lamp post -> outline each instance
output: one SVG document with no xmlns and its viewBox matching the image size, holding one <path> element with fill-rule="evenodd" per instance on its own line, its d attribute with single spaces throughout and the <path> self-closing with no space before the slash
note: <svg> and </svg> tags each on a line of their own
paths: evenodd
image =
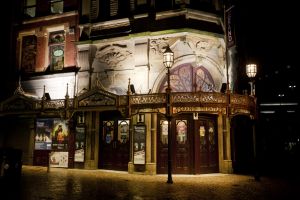
<svg viewBox="0 0 300 200">
<path fill-rule="evenodd" d="M 260 179 L 258 169 L 257 155 L 256 146 L 256 127 L 257 109 L 257 103 L 255 100 L 255 114 L 254 121 L 252 126 L 253 142 L 253 150 L 254 168 L 254 179 L 257 181 L 261 180 Z M 255 97 L 255 84 L 254 79 L 257 73 L 257 65 L 255 64 L 247 64 L 246 67 L 246 73 L 248 77 L 250 80 L 251 91 L 250 95 L 254 97 Z"/>
<path fill-rule="evenodd" d="M 170 69 L 172 66 L 174 62 L 174 54 L 170 48 L 171 47 L 167 46 L 165 51 L 163 54 L 163 63 L 167 69 L 167 79 L 166 98 L 166 116 L 168 123 L 168 178 L 167 183 L 173 184 L 172 175 L 172 144 L 171 125 L 171 120 L 172 116 L 171 109 L 171 101 L 170 96 L 171 96 L 170 77 Z"/>
</svg>

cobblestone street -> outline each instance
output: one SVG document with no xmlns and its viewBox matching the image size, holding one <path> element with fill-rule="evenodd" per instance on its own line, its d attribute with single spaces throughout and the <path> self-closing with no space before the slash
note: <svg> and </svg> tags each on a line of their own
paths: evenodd
<svg viewBox="0 0 300 200">
<path fill-rule="evenodd" d="M 81 199 L 85 200 L 94 199 L 131 199 L 140 200 L 144 199 L 148 200 L 167 199 L 181 200 L 204 199 L 210 200 L 214 199 L 223 200 L 242 200 L 246 199 L 265 200 L 269 199 L 276 200 L 283 199 L 281 200 L 297 199 L 300 187 L 299 182 L 273 178 L 262 177 L 260 182 L 254 181 L 253 177 L 244 175 L 211 174 L 209 175 L 173 175 L 174 184 L 166 184 L 167 175 L 156 175 L 152 176 L 148 175 L 130 174 L 126 172 L 116 172 L 100 170 L 89 170 L 69 169 L 51 168 L 50 172 L 47 172 L 47 168 L 41 167 L 23 166 L 21 180 L 19 184 L 14 183 L 2 185 L 1 190 L 2 197 L 6 195 L 6 198 L 0 198 L 1 199 L 47 200 L 77 200 Z"/>
</svg>

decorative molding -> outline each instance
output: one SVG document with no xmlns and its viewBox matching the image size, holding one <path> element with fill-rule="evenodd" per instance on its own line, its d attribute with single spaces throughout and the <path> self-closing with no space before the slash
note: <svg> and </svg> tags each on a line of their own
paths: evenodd
<svg viewBox="0 0 300 200">
<path fill-rule="evenodd" d="M 189 106 L 191 107 L 186 106 L 184 107 L 173 107 L 173 114 L 177 114 L 183 112 L 202 112 L 217 113 L 221 113 L 225 115 L 226 113 L 226 109 L 225 107 L 211 106 L 199 107 L 195 107 Z"/>
<path fill-rule="evenodd" d="M 83 106 L 116 106 L 117 104 L 117 100 L 118 96 L 116 95 L 99 88 L 94 88 L 96 89 L 87 92 L 83 94 L 78 97 L 78 105 L 82 107 Z"/>
<path fill-rule="evenodd" d="M 151 39 L 150 42 L 150 50 L 153 54 L 157 55 L 158 53 L 158 55 L 162 55 L 164 51 L 164 50 L 169 44 L 169 39 L 171 38 L 167 37 L 162 37 L 164 38 Z"/>
<path fill-rule="evenodd" d="M 133 53 L 132 52 L 127 50 L 127 45 L 117 44 L 112 44 L 110 45 L 106 45 L 102 47 L 98 48 L 98 49 L 95 56 L 99 61 L 100 62 L 105 63 L 109 66 L 111 67 L 115 67 L 121 62 L 125 60 L 130 56 L 132 56 Z"/>
</svg>

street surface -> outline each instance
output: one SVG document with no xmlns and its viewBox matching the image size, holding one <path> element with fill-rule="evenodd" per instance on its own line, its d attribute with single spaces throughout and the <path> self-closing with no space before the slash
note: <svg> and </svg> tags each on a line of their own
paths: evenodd
<svg viewBox="0 0 300 200">
<path fill-rule="evenodd" d="M 49 173 L 46 167 L 23 166 L 21 179 L 18 183 L 14 181 L 2 183 L 0 200 L 5 199 L 12 200 L 16 199 L 29 200 L 93 200 L 105 199 L 113 200 L 117 199 L 134 200 L 200 200 L 286 200 L 299 199 L 300 185 L 298 180 L 289 181 L 284 179 L 261 177 L 261 181 L 255 181 L 252 176 L 230 174 L 188 175 L 173 175 L 174 184 L 167 184 L 167 175 L 153 175 L 129 174 L 126 172 L 120 172 L 100 170 L 87 170 L 73 169 L 51 168 Z"/>
</svg>

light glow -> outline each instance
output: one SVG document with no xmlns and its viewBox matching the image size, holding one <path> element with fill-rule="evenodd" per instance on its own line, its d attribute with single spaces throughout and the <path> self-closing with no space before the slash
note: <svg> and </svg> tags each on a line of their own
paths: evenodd
<svg viewBox="0 0 300 200">
<path fill-rule="evenodd" d="M 247 64 L 246 67 L 246 73 L 249 78 L 254 78 L 256 76 L 257 70 L 257 65 L 255 64 Z"/>
</svg>

